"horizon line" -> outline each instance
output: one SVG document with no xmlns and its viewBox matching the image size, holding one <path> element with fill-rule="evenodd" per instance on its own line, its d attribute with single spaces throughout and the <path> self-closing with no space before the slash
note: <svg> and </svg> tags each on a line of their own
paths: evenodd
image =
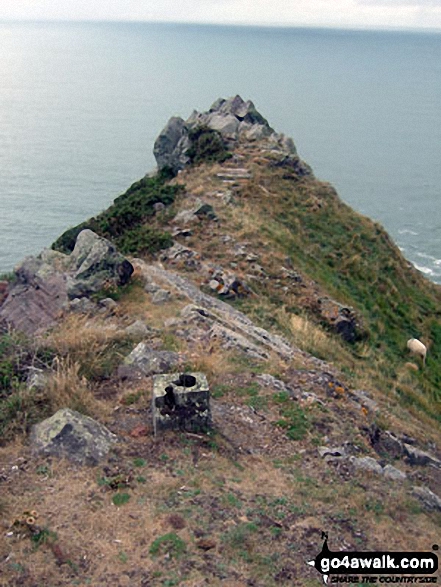
<svg viewBox="0 0 441 587">
<path fill-rule="evenodd" d="M 116 19 L 112 20 L 100 19 L 61 19 L 55 18 L 35 19 L 23 18 L 17 19 L 5 18 L 0 18 L 0 24 L 147 24 L 201 26 L 224 27 L 272 29 L 290 29 L 325 30 L 363 32 L 395 32 L 424 33 L 441 34 L 441 28 L 419 27 L 408 27 L 385 25 L 377 25 L 373 26 L 365 25 L 335 25 L 295 23 L 265 23 L 243 22 L 182 21 L 174 20 L 146 20 Z"/>
</svg>

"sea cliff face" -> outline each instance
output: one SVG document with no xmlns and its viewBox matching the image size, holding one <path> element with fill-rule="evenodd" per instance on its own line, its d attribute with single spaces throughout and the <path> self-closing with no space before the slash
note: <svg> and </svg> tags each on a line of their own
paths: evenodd
<svg viewBox="0 0 441 587">
<path fill-rule="evenodd" d="M 309 166 L 299 158 L 293 141 L 273 129 L 251 102 L 238 97 L 217 100 L 206 113 L 195 112 L 186 120 L 172 117 L 153 145 L 159 169 L 132 185 L 106 211 L 63 233 L 50 250 L 21 263 L 10 282 L 0 285 L 1 350 L 0 367 L 0 481 L 6 490 L 3 507 L 11 519 L 12 542 L 0 546 L 1 560 L 17 560 L 16 566 L 5 566 L 8 585 L 32 585 L 44 581 L 68 586 L 74 564 L 78 580 L 92 584 L 187 585 L 208 584 L 263 585 L 321 584 L 316 570 L 305 564 L 319 553 L 323 528 L 331 534 L 333 550 L 424 550 L 436 543 L 441 505 L 440 398 L 441 292 L 406 261 L 382 227 L 348 208 L 329 184 L 317 180 Z M 211 394 L 212 430 L 207 434 L 168 431 L 154 438 L 151 400 L 153 376 L 169 373 L 196 372 L 206 375 Z M 75 416 L 62 433 L 75 441 L 63 455 L 77 463 L 86 439 L 70 428 L 84 413 L 100 421 L 117 440 L 93 469 L 75 469 L 66 461 L 58 461 L 56 446 L 39 453 L 34 425 L 68 407 Z M 21 544 L 40 536 L 50 531 L 45 565 L 38 565 L 43 551 L 33 551 L 31 564 L 20 562 Z M 426 367 L 406 353 L 406 340 L 419 337 L 429 348 Z M 29 523 L 20 517 L 38 497 L 39 522 Z M 122 546 L 108 548 L 96 532 Z M 83 563 L 92 552 L 97 565 Z"/>
</svg>

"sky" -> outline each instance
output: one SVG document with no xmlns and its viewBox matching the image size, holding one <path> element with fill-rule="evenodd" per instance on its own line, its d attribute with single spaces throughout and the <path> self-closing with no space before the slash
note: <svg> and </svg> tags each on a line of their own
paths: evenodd
<svg viewBox="0 0 441 587">
<path fill-rule="evenodd" d="M 189 22 L 200 23 L 293 26 L 346 27 L 353 28 L 396 28 L 441 29 L 441 0 L 0 0 L 0 20 L 81 20 Z"/>
</svg>

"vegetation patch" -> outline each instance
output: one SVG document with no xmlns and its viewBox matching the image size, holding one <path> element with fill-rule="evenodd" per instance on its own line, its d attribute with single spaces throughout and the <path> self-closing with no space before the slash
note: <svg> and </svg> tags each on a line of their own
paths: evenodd
<svg viewBox="0 0 441 587">
<path fill-rule="evenodd" d="M 191 145 L 187 151 L 187 155 L 192 163 L 196 165 L 206 162 L 215 162 L 222 163 L 232 156 L 226 147 L 222 138 L 221 134 L 217 131 L 205 126 L 199 126 L 189 131 L 189 137 Z"/>
<path fill-rule="evenodd" d="M 166 554 L 172 558 L 180 558 L 186 551 L 186 544 L 184 540 L 179 537 L 175 532 L 171 532 L 156 538 L 151 545 L 149 551 L 152 556 L 156 557 L 162 554 Z"/>
<path fill-rule="evenodd" d="M 128 503 L 130 499 L 130 495 L 127 493 L 116 493 L 112 498 L 112 502 L 114 505 L 119 507 Z"/>
<path fill-rule="evenodd" d="M 174 201 L 178 192 L 183 188 L 179 185 L 170 185 L 161 174 L 154 177 L 146 177 L 135 183 L 123 194 L 115 199 L 111 206 L 100 214 L 66 231 L 53 243 L 52 248 L 66 254 L 72 252 L 79 232 L 87 228 L 115 243 L 119 250 L 125 254 L 141 254 L 152 253 L 170 246 L 172 242 L 171 234 L 147 223 L 155 216 L 154 204 L 161 203 L 167 206 L 171 205 Z"/>
<path fill-rule="evenodd" d="M 285 430 L 287 436 L 292 440 L 301 440 L 305 438 L 311 426 L 310 421 L 305 411 L 298 405 L 294 403 L 286 392 L 275 393 L 274 402 L 279 405 L 279 410 L 281 418 L 276 422 L 276 425 Z"/>
</svg>

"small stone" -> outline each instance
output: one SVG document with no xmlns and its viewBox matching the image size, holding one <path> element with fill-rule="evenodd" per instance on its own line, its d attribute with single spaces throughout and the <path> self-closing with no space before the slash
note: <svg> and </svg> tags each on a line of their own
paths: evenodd
<svg viewBox="0 0 441 587">
<path fill-rule="evenodd" d="M 348 454 L 347 453 L 346 449 L 343 447 L 323 447 L 323 446 L 318 448 L 318 452 L 319 454 L 322 458 L 331 457 L 344 457 Z"/>
<path fill-rule="evenodd" d="M 260 385 L 271 388 L 274 393 L 278 392 L 282 392 L 286 393 L 291 397 L 297 398 L 298 394 L 281 380 L 267 373 L 260 374 L 256 378 Z"/>
<path fill-rule="evenodd" d="M 365 471 L 372 472 L 378 474 L 383 474 L 383 469 L 381 465 L 374 459 L 370 457 L 360 457 L 362 458 L 354 457 L 350 457 L 349 461 L 356 469 L 360 469 Z"/>
<path fill-rule="evenodd" d="M 205 539 L 201 539 L 196 542 L 196 546 L 200 549 L 206 551 L 210 550 L 216 547 L 216 541 L 212 539 L 206 538 Z"/>
<path fill-rule="evenodd" d="M 145 286 L 144 285 L 144 290 L 148 293 L 152 294 L 156 292 L 161 289 L 159 285 L 158 285 L 154 282 L 147 282 Z"/>
<path fill-rule="evenodd" d="M 171 293 L 168 291 L 161 289 L 157 290 L 152 297 L 152 303 L 157 305 L 161 305 L 170 301 L 171 297 Z"/>
<path fill-rule="evenodd" d="M 40 390 L 44 389 L 47 384 L 47 376 L 43 370 L 35 367 L 29 367 L 29 371 L 27 379 L 27 387 L 29 390 L 34 389 Z"/>
<path fill-rule="evenodd" d="M 177 353 L 170 351 L 157 351 L 148 347 L 146 343 L 140 342 L 135 348 L 126 358 L 124 361 L 124 366 L 133 368 L 139 371 L 144 375 L 149 376 L 149 375 L 161 373 L 177 366 L 181 360 L 179 355 Z"/>
<path fill-rule="evenodd" d="M 387 464 L 383 469 L 383 472 L 384 476 L 394 481 L 404 481 L 407 479 L 407 475 L 403 472 L 396 468 L 391 465 Z"/>
<path fill-rule="evenodd" d="M 412 492 L 423 504 L 427 509 L 432 510 L 436 510 L 441 511 L 441 498 L 439 497 L 429 489 L 426 487 L 413 487 Z"/>
<path fill-rule="evenodd" d="M 68 307 L 71 312 L 83 314 L 94 314 L 97 308 L 95 303 L 86 297 L 82 298 L 75 298 L 68 303 Z"/>
<path fill-rule="evenodd" d="M 172 236 L 175 237 L 180 236 L 185 237 L 189 237 L 192 235 L 192 231 L 189 229 L 185 228 L 175 227 L 172 231 Z"/>
<path fill-rule="evenodd" d="M 437 468 L 441 468 L 441 461 L 430 454 L 408 444 L 404 443 L 404 448 L 407 459 L 410 465 L 417 466 L 425 466 L 429 465 L 433 466 Z"/>
<path fill-rule="evenodd" d="M 125 333 L 129 336 L 139 338 L 147 336 L 152 332 L 151 328 L 142 321 L 141 320 L 137 320 L 125 328 Z"/>
<path fill-rule="evenodd" d="M 158 202 L 154 204 L 153 207 L 156 213 L 158 213 L 165 209 L 166 206 L 162 202 Z"/>
<path fill-rule="evenodd" d="M 208 285 L 210 289 L 217 292 L 221 289 L 222 289 L 223 285 L 216 280 L 212 279 L 213 280 L 210 280 Z"/>
<path fill-rule="evenodd" d="M 106 298 L 99 301 L 99 305 L 107 311 L 109 312 L 113 312 L 118 306 L 117 302 L 111 298 Z"/>
<path fill-rule="evenodd" d="M 197 221 L 198 219 L 193 209 L 186 209 L 181 211 L 177 214 L 173 220 L 173 222 L 183 225 L 186 225 Z"/>
<path fill-rule="evenodd" d="M 217 220 L 217 216 L 214 210 L 212 205 L 207 203 L 202 203 L 202 205 L 195 210 L 195 214 L 199 217 L 205 217 L 209 219 L 210 220 Z"/>
</svg>

